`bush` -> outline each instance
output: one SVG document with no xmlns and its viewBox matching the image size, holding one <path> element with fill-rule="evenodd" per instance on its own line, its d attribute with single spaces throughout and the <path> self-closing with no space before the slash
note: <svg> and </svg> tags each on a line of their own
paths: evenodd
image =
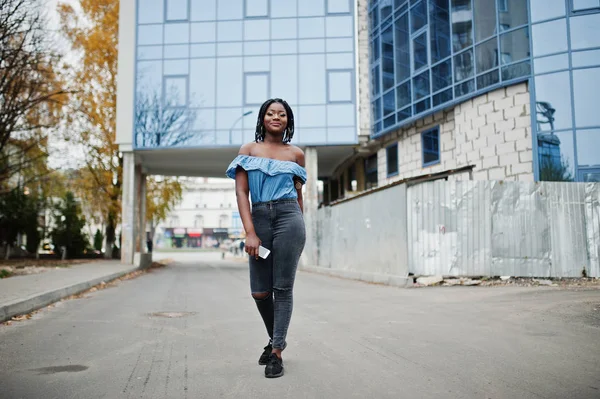
<svg viewBox="0 0 600 399">
<path fill-rule="evenodd" d="M 81 211 L 72 192 L 67 192 L 63 200 L 63 203 L 57 207 L 57 211 L 55 215 L 55 220 L 56 228 L 52 231 L 51 236 L 57 253 L 61 254 L 61 248 L 65 247 L 69 258 L 77 257 L 82 255 L 89 244 L 86 236 L 83 231 L 85 224 L 85 220 L 81 215 Z"/>
</svg>

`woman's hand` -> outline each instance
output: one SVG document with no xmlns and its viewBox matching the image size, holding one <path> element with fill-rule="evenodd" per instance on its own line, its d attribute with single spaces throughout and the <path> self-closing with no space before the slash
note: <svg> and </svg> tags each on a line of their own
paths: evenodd
<svg viewBox="0 0 600 399">
<path fill-rule="evenodd" d="M 249 255 L 258 259 L 259 253 L 259 246 L 261 245 L 261 241 L 255 233 L 251 233 L 247 235 L 245 245 L 245 250 Z"/>
</svg>

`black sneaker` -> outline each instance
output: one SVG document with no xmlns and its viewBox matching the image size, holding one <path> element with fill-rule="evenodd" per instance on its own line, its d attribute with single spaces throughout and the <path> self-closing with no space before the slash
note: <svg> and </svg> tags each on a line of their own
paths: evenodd
<svg viewBox="0 0 600 399">
<path fill-rule="evenodd" d="M 284 373 L 283 362 L 276 354 L 272 353 L 269 358 L 268 363 L 265 369 L 265 378 L 275 378 L 283 376 Z"/>
<path fill-rule="evenodd" d="M 268 363 L 269 358 L 272 352 L 272 342 L 270 341 L 268 345 L 264 347 L 264 351 L 261 355 L 258 362 L 259 365 L 267 365 Z"/>
</svg>

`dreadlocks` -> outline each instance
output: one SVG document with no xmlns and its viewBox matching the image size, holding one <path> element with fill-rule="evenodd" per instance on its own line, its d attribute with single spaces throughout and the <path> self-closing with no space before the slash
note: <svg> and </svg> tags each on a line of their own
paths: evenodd
<svg viewBox="0 0 600 399">
<path fill-rule="evenodd" d="M 255 142 L 260 142 L 264 141 L 265 135 L 266 133 L 264 125 L 264 120 L 267 110 L 271 104 L 276 103 L 282 104 L 286 112 L 287 116 L 287 126 L 284 132 L 283 139 L 283 143 L 289 143 L 293 137 L 294 131 L 294 118 L 293 113 L 291 108 L 285 100 L 278 98 L 274 98 L 266 101 L 261 107 L 258 115 L 256 128 L 255 135 Z"/>
</svg>

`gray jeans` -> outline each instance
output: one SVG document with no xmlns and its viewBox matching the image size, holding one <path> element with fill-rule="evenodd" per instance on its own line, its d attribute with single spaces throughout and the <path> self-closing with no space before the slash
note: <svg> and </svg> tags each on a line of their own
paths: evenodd
<svg viewBox="0 0 600 399">
<path fill-rule="evenodd" d="M 271 339 L 273 348 L 284 349 L 286 337 L 291 318 L 293 306 L 293 289 L 298 262 L 305 245 L 306 235 L 303 215 L 296 199 L 287 199 L 277 201 L 252 204 L 252 217 L 255 231 L 263 246 L 272 251 L 267 259 L 250 257 L 249 265 L 251 290 L 252 294 L 268 293 L 268 298 L 256 300 L 257 305 Z"/>
</svg>

